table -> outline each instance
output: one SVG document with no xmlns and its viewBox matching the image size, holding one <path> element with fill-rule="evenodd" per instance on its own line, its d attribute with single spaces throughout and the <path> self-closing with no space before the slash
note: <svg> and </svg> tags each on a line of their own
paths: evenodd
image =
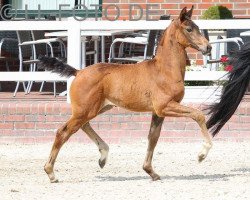
<svg viewBox="0 0 250 200">
<path fill-rule="evenodd" d="M 250 36 L 250 31 L 243 31 L 245 32 L 241 32 L 240 35 L 241 36 Z"/>
<path fill-rule="evenodd" d="M 133 33 L 133 31 L 123 30 L 93 30 L 89 31 L 81 31 L 81 36 L 83 41 L 85 40 L 87 36 L 97 37 L 101 36 L 101 62 L 105 62 L 105 37 L 107 36 L 111 36 L 113 41 L 115 35 L 120 35 L 126 33 Z M 68 36 L 68 35 L 67 31 L 59 31 L 55 32 L 45 33 L 45 36 L 48 37 L 56 37 L 63 38 Z M 95 43 L 94 47 L 96 52 L 95 57 L 95 63 L 99 62 L 98 61 L 98 45 L 97 40 L 93 40 L 95 41 Z M 82 59 L 81 68 L 87 67 L 86 66 L 86 54 L 84 53 L 82 53 Z M 82 42 L 82 52 L 86 52 L 86 47 L 85 42 Z"/>
</svg>

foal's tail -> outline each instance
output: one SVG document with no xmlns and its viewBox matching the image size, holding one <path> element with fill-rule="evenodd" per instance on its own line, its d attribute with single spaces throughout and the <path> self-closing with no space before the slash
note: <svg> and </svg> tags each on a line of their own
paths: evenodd
<svg viewBox="0 0 250 200">
<path fill-rule="evenodd" d="M 57 59 L 53 57 L 41 56 L 39 58 L 40 62 L 38 64 L 39 69 L 43 69 L 49 71 L 53 72 L 51 73 L 56 73 L 60 75 L 61 76 L 69 77 L 72 76 L 76 76 L 78 71 L 78 70 L 65 63 L 64 62 Z"/>
<path fill-rule="evenodd" d="M 249 85 L 250 79 L 250 43 L 246 43 L 246 44 L 242 46 L 241 50 L 234 52 L 229 62 L 233 67 L 232 71 L 228 73 L 229 79 L 223 87 L 222 94 L 218 103 L 215 103 L 208 108 L 209 112 L 211 115 L 206 124 L 208 129 L 212 129 L 212 135 L 215 136 L 225 124 L 229 120 L 236 110 L 242 99 Z"/>
</svg>

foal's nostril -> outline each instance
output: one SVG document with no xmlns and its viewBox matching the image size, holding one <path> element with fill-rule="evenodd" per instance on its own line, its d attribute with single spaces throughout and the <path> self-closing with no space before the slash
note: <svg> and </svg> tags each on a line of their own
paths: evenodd
<svg viewBox="0 0 250 200">
<path fill-rule="evenodd" d="M 210 53 L 212 49 L 212 46 L 211 45 L 207 45 L 207 52 Z"/>
<path fill-rule="evenodd" d="M 209 44 L 205 46 L 205 44 L 202 49 L 201 47 L 201 50 L 204 56 L 205 55 L 209 55 L 207 56 L 211 55 L 212 46 Z"/>
</svg>

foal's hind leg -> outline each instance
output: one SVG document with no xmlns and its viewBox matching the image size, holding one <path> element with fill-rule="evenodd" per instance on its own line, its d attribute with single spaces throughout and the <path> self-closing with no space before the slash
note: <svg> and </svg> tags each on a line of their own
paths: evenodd
<svg viewBox="0 0 250 200">
<path fill-rule="evenodd" d="M 161 129 L 164 119 L 165 118 L 159 117 L 155 114 L 152 115 L 151 125 L 148 137 L 148 147 L 146 157 L 143 165 L 143 169 L 151 176 L 154 181 L 159 180 L 160 180 L 160 176 L 154 172 L 152 165 L 152 161 L 154 149 L 158 141 L 160 134 Z"/>
<path fill-rule="evenodd" d="M 196 121 L 200 127 L 201 128 L 201 132 L 204 139 L 204 143 L 202 149 L 198 155 L 198 160 L 199 162 L 203 161 L 206 157 L 209 151 L 212 146 L 212 142 L 210 136 L 209 136 L 205 121 L 205 117 L 203 113 L 197 109 L 192 108 L 180 105 L 179 103 L 175 102 L 172 102 L 168 103 L 167 107 L 162 110 L 161 113 L 161 114 L 165 116 L 182 117 L 189 117 Z"/>
<path fill-rule="evenodd" d="M 65 142 L 69 139 L 71 135 L 78 131 L 81 126 L 84 122 L 83 122 L 82 118 L 75 118 L 73 115 L 68 122 L 63 125 L 60 129 L 58 129 L 54 143 L 48 160 L 44 167 L 45 172 L 47 173 L 52 184 L 59 181 L 55 178 L 53 167 L 54 169 L 54 164 L 60 149 Z"/>
<path fill-rule="evenodd" d="M 89 122 L 85 124 L 80 128 L 89 136 L 89 137 L 97 146 L 101 154 L 101 158 L 99 160 L 99 165 L 102 169 L 105 165 L 107 160 L 109 149 L 108 145 L 100 138 L 90 125 Z"/>
<path fill-rule="evenodd" d="M 107 160 L 109 149 L 108 145 L 103 141 L 100 137 L 93 129 L 89 123 L 89 122 L 85 124 L 80 128 L 89 136 L 89 137 L 97 146 L 101 155 L 101 158 L 99 160 L 99 165 L 102 169 L 104 167 L 107 161 Z M 99 114 L 103 113 L 113 108 L 113 106 L 112 105 L 108 105 L 104 107 L 97 113 Z"/>
</svg>

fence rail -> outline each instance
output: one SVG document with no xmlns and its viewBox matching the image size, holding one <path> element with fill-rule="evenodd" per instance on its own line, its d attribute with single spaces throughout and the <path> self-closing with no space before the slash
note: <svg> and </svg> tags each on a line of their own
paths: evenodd
<svg viewBox="0 0 250 200">
<path fill-rule="evenodd" d="M 68 79 L 69 78 L 62 77 L 56 74 L 49 72 L 0 72 L 0 81 L 45 81 L 43 80 L 50 81 L 67 81 Z M 185 80 L 188 81 L 213 81 L 218 80 L 222 81 L 227 79 L 226 72 L 222 71 L 187 71 L 185 76 Z"/>
<path fill-rule="evenodd" d="M 68 78 L 62 77 L 59 76 L 59 75 L 48 72 L 0 72 L 0 81 L 36 81 L 45 81 L 43 80 L 50 81 L 67 81 Z"/>
</svg>

